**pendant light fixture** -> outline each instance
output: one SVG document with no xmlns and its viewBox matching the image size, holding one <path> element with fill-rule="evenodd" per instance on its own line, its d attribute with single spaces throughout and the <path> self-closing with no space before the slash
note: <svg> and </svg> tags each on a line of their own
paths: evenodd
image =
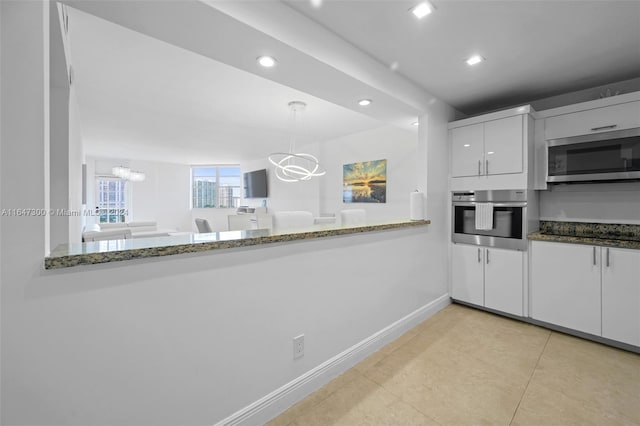
<svg viewBox="0 0 640 426">
<path fill-rule="evenodd" d="M 296 139 L 298 130 L 301 126 L 302 116 L 306 109 L 306 103 L 299 101 L 292 101 L 287 104 L 290 110 L 291 130 L 289 152 L 276 152 L 269 155 L 268 158 L 269 162 L 275 166 L 275 174 L 278 179 L 285 182 L 290 182 L 307 181 L 314 177 L 322 176 L 327 173 L 320 165 L 318 159 L 311 154 L 296 152 L 295 147 Z"/>
<path fill-rule="evenodd" d="M 145 180 L 146 176 L 144 172 L 131 170 L 129 167 L 121 166 L 117 166 L 112 168 L 112 174 L 121 179 L 125 180 L 129 180 L 133 182 L 139 182 Z"/>
</svg>

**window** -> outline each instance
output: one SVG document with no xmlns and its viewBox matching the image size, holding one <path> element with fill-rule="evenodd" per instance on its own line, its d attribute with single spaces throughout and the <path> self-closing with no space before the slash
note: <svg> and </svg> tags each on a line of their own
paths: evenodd
<svg viewBox="0 0 640 426">
<path fill-rule="evenodd" d="M 240 166 L 206 166 L 192 167 L 192 208 L 238 208 L 241 194 L 241 179 Z"/>
<path fill-rule="evenodd" d="M 96 214 L 99 218 L 99 223 L 118 223 L 125 222 L 128 214 L 127 207 L 127 202 L 126 181 L 114 178 L 101 177 L 96 180 L 97 193 L 96 202 Z"/>
</svg>

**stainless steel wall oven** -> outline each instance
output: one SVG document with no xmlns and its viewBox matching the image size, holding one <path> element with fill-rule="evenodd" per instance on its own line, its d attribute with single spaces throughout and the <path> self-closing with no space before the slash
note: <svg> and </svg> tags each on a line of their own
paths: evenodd
<svg viewBox="0 0 640 426">
<path fill-rule="evenodd" d="M 452 241 L 455 242 L 518 250 L 527 251 L 527 192 L 523 190 L 495 190 L 493 191 L 476 191 L 454 192 L 452 196 Z M 488 211 L 491 216 L 488 227 L 478 226 L 477 215 L 483 207 L 491 207 Z"/>
</svg>

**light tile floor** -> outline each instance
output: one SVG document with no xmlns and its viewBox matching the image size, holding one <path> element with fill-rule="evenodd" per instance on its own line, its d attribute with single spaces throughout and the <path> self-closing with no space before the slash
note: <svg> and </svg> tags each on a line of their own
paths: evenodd
<svg viewBox="0 0 640 426">
<path fill-rule="evenodd" d="M 517 321 L 458 305 L 450 305 L 326 385 L 270 422 L 268 426 L 358 425 L 640 425 L 640 355 L 627 352 Z"/>
</svg>

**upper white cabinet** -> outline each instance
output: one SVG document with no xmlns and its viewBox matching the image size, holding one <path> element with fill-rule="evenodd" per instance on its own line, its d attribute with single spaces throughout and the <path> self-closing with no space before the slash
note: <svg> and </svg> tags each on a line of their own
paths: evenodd
<svg viewBox="0 0 640 426">
<path fill-rule="evenodd" d="M 524 143 L 523 126 L 524 116 L 515 116 L 497 120 L 491 121 L 484 123 L 485 170 L 485 174 L 490 175 L 516 173 L 523 173 L 523 147 Z"/>
<path fill-rule="evenodd" d="M 597 133 L 614 130 L 621 130 L 640 127 L 640 101 L 636 101 L 585 110 L 577 112 L 559 115 L 547 118 L 545 124 L 545 138 L 546 140 Z"/>
<path fill-rule="evenodd" d="M 526 189 L 528 185 L 528 150 L 532 141 L 533 123 L 529 115 L 530 109 L 528 106 L 450 123 L 451 169 L 451 190 L 513 189 Z"/>
<path fill-rule="evenodd" d="M 455 128 L 451 130 L 452 164 L 452 177 L 480 176 L 482 171 L 482 163 L 485 154 L 484 145 L 484 123 Z"/>
</svg>

